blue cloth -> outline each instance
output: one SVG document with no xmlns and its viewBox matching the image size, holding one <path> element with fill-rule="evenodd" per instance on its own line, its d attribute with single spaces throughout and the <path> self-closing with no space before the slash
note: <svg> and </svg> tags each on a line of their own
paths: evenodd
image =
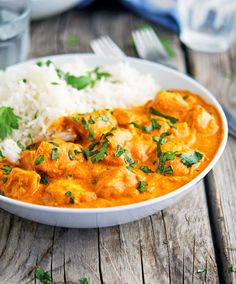
<svg viewBox="0 0 236 284">
<path fill-rule="evenodd" d="M 149 20 L 150 20 L 163 26 L 173 31 L 178 32 L 179 32 L 179 20 L 177 11 L 176 6 L 176 1 L 174 0 L 154 0 L 156 1 L 150 0 L 119 0 L 123 5 Z M 82 0 L 78 7 L 85 7 L 89 5 L 89 4 L 93 2 L 93 0 Z"/>
</svg>

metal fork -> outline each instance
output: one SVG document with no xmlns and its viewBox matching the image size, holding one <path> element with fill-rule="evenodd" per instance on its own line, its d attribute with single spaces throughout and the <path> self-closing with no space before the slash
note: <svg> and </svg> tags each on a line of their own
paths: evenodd
<svg viewBox="0 0 236 284">
<path fill-rule="evenodd" d="M 90 45 L 95 54 L 99 55 L 100 56 L 110 56 L 122 59 L 125 59 L 126 55 L 125 54 L 112 40 L 109 36 L 103 36 L 101 37 L 96 39 L 91 42 Z M 229 133 L 232 137 L 236 138 L 236 125 L 235 121 L 236 121 L 235 117 L 222 105 L 222 106 L 224 110 L 228 121 L 229 127 Z M 144 50 L 144 46 L 148 49 L 148 45 L 141 45 Z M 143 58 L 147 59 L 147 57 L 144 57 L 139 54 L 141 58 Z M 143 52 L 143 54 L 148 54 L 148 52 Z M 138 49 L 136 45 L 137 51 Z M 158 62 L 162 63 L 160 61 L 160 60 Z M 165 58 L 167 57 L 162 57 Z"/>
</svg>

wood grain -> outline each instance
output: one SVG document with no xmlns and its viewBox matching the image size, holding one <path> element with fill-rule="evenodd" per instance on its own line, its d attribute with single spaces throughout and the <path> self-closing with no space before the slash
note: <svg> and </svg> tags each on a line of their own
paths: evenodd
<svg viewBox="0 0 236 284">
<path fill-rule="evenodd" d="M 236 218 L 235 210 L 236 208 L 236 193 L 235 189 L 236 181 L 236 146 L 235 139 L 229 137 L 228 143 L 225 151 L 220 161 L 207 178 L 209 207 L 211 211 L 214 233 L 217 249 L 220 255 L 220 266 L 222 270 L 222 283 L 236 283 L 236 273 L 232 273 L 230 267 L 236 263 L 236 228 L 235 230 Z M 193 52 L 190 53 L 191 63 L 193 67 L 193 73 L 196 78 L 207 87 L 217 97 L 227 105 L 236 114 L 236 103 L 235 98 L 236 78 L 235 74 L 236 66 L 236 50 L 232 49 L 231 53 L 226 54 L 210 55 Z"/>
<path fill-rule="evenodd" d="M 152 283 L 219 283 L 215 254 L 212 239 L 204 184 L 200 183 L 197 187 L 176 205 L 152 216 L 136 222 L 109 228 L 89 230 L 75 230 L 60 228 L 55 228 L 30 222 L 11 215 L 1 210 L 0 215 L 0 284 L 39 283 L 34 277 L 35 266 L 41 266 L 52 273 L 54 283 L 79 283 L 80 277 L 87 277 L 91 283 L 104 283 L 108 284 L 119 283 Z M 89 40 L 103 34 L 109 34 L 129 56 L 135 54 L 130 35 L 131 30 L 140 26 L 145 22 L 141 19 L 127 12 L 106 11 L 100 10 L 82 12 L 74 11 L 43 21 L 33 23 L 32 30 L 32 45 L 30 57 L 35 57 L 61 53 L 89 52 Z M 156 29 L 162 37 L 168 38 L 172 43 L 175 49 L 176 56 L 174 60 L 179 69 L 185 71 L 184 57 L 177 37 L 157 27 Z M 71 34 L 79 37 L 79 43 L 75 45 L 68 44 L 68 38 Z M 207 268 L 207 272 L 201 273 L 196 272 L 200 268 Z"/>
</svg>

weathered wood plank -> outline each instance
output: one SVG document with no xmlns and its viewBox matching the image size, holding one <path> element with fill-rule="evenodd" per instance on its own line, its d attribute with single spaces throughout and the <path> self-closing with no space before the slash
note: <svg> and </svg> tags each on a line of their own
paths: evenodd
<svg viewBox="0 0 236 284">
<path fill-rule="evenodd" d="M 209 202 L 212 216 L 217 247 L 221 258 L 221 268 L 222 282 L 227 283 L 236 283 L 236 274 L 231 272 L 230 268 L 232 264 L 236 264 L 236 233 L 235 229 L 236 219 L 235 211 L 236 205 L 236 195 L 235 191 L 236 177 L 235 173 L 236 171 L 236 145 L 235 140 L 230 137 L 224 154 L 218 164 L 208 176 L 207 178 Z M 236 50 L 232 50 L 232 53 L 213 55 L 202 54 L 195 52 L 190 52 L 190 56 L 193 67 L 193 75 L 201 82 L 208 87 L 210 91 L 227 105 L 236 114 L 235 94 L 236 80 L 235 72 L 236 66 Z"/>
</svg>

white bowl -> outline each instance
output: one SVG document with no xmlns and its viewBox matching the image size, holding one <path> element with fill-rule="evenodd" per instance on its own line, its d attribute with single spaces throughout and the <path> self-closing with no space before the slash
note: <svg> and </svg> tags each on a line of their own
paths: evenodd
<svg viewBox="0 0 236 284">
<path fill-rule="evenodd" d="M 172 192 L 157 198 L 134 204 L 107 208 L 83 209 L 76 209 L 60 208 L 37 205 L 26 203 L 2 196 L 0 196 L 0 207 L 12 213 L 27 219 L 46 224 L 55 226 L 59 226 L 71 228 L 88 228 L 112 226 L 137 220 L 157 212 L 167 207 L 172 205 L 182 197 L 212 169 L 219 159 L 223 152 L 227 141 L 228 133 L 227 121 L 223 111 L 220 105 L 211 93 L 193 79 L 181 73 L 161 65 L 138 59 L 130 58 L 125 59 L 135 68 L 142 72 L 150 73 L 157 81 L 161 88 L 172 89 L 186 89 L 197 93 L 216 108 L 220 114 L 223 126 L 224 135 L 216 154 L 208 166 L 200 174 L 187 184 Z M 112 58 L 104 58 L 89 54 L 77 55 L 64 55 L 48 57 L 55 62 L 73 60 L 77 57 L 82 58 L 88 65 L 95 66 L 101 66 L 105 64 L 117 63 L 118 59 Z M 16 65 L 10 68 L 23 69 L 26 64 L 30 64 L 31 62 Z"/>
<path fill-rule="evenodd" d="M 33 20 L 37 20 L 56 15 L 57 14 L 67 11 L 81 2 L 81 0 L 31 0 L 31 17 Z"/>
</svg>

